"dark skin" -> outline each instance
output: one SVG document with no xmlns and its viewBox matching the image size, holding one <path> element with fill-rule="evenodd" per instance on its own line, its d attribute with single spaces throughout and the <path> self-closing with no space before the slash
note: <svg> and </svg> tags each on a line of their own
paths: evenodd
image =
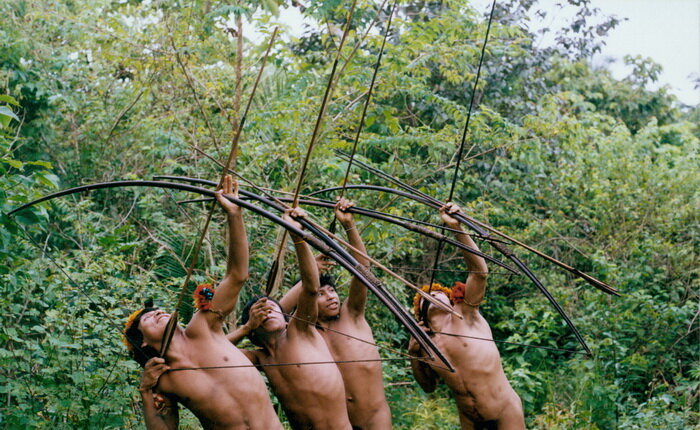
<svg viewBox="0 0 700 430">
<path fill-rule="evenodd" d="M 223 193 L 235 196 L 231 176 L 224 179 L 223 190 L 216 193 L 217 201 L 227 214 L 229 233 L 228 259 L 226 273 L 219 285 L 211 302 L 211 311 L 199 311 L 195 313 L 186 328 L 177 327 L 165 358 L 153 358 L 146 363 L 139 388 L 142 397 L 147 429 L 176 429 L 178 424 L 178 403 L 182 403 L 196 415 L 205 429 L 283 429 L 273 408 L 263 379 L 244 354 L 227 340 L 223 330 L 223 317 L 233 310 L 244 282 L 248 275 L 248 245 L 243 221 L 241 208 L 224 198 Z M 164 330 L 171 315 L 159 310 L 154 310 L 143 315 L 138 328 L 144 336 L 143 346 L 148 345 L 159 351 Z M 205 369 L 168 372 L 169 369 L 210 366 L 247 366 L 238 368 Z"/>
<path fill-rule="evenodd" d="M 253 330 L 263 344 L 263 349 L 245 352 L 254 364 L 260 365 L 267 376 L 273 389 L 284 409 L 290 424 L 295 429 L 351 429 L 345 402 L 345 391 L 341 374 L 324 340 L 315 325 L 318 313 L 316 299 L 319 289 L 319 277 L 316 264 L 308 244 L 295 235 L 291 234 L 296 250 L 302 280 L 298 306 L 289 322 L 286 322 L 279 306 L 271 300 L 261 299 L 250 309 L 250 322 L 228 337 L 231 342 L 236 342 Z M 284 216 L 287 221 L 301 228 L 294 218 L 304 216 L 303 210 L 296 208 Z M 273 366 L 278 364 L 323 362 L 323 364 L 308 364 Z"/>
<path fill-rule="evenodd" d="M 499 352 L 494 342 L 462 337 L 441 335 L 433 332 L 439 332 L 493 339 L 490 327 L 479 311 L 479 305 L 484 299 L 488 269 L 483 258 L 464 251 L 463 255 L 469 271 L 464 290 L 464 300 L 450 305 L 453 309 L 462 315 L 463 320 L 430 303 L 428 307 L 426 320 L 423 324 L 437 346 L 455 367 L 454 373 L 430 365 L 422 361 L 412 360 L 412 368 L 415 379 L 427 393 L 434 391 L 438 380 L 442 379 L 451 390 L 456 400 L 460 417 L 461 428 L 465 430 L 480 429 L 492 424 L 501 430 L 521 430 L 525 428 L 522 402 L 510 385 L 503 370 Z M 460 211 L 458 206 L 451 203 L 440 209 L 441 218 L 449 228 L 461 230 L 461 225 L 452 215 Z M 456 233 L 457 240 L 474 249 L 478 249 L 472 238 L 465 233 Z M 408 350 L 411 355 L 427 356 L 415 340 L 411 339 Z M 430 295 L 446 304 L 450 304 L 450 298 L 442 292 L 434 291 Z"/>
<path fill-rule="evenodd" d="M 371 329 L 365 318 L 365 310 L 367 299 L 367 289 L 357 278 L 353 277 L 350 284 L 348 297 L 341 303 L 335 288 L 329 285 L 321 286 L 316 302 L 318 307 L 318 324 L 322 335 L 335 361 L 377 360 L 380 358 Z M 366 361 L 364 362 L 338 364 L 345 386 L 345 396 L 350 420 L 353 428 L 366 429 L 388 429 L 392 427 L 390 410 L 384 392 L 381 361 Z M 361 264 L 368 266 L 369 260 L 365 257 L 367 253 L 352 214 L 346 211 L 354 204 L 345 198 L 338 201 L 335 207 L 335 215 L 346 232 L 350 245 L 359 251 L 349 250 Z M 298 300 L 301 286 L 295 285 L 280 302 L 285 309 L 294 309 Z M 319 256 L 317 263 L 320 269 L 328 266 L 328 262 Z M 364 340 L 364 343 L 343 334 Z"/>
</svg>

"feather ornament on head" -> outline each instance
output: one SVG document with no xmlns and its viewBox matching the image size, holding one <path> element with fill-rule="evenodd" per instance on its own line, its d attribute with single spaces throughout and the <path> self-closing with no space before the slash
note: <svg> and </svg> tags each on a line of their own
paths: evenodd
<svg viewBox="0 0 700 430">
<path fill-rule="evenodd" d="M 194 307 L 199 310 L 211 310 L 211 302 L 214 296 L 215 290 L 210 282 L 205 284 L 201 284 L 196 287 L 193 294 L 194 303 Z"/>
<path fill-rule="evenodd" d="M 129 351 L 133 353 L 134 347 L 133 342 L 128 338 L 132 331 L 132 327 L 136 329 L 140 321 L 140 317 L 145 313 L 155 309 L 153 302 L 153 299 L 149 298 L 144 302 L 144 308 L 135 311 L 130 314 L 125 323 L 123 333 L 123 342 Z"/>
<path fill-rule="evenodd" d="M 452 290 L 438 283 L 433 283 L 432 286 L 428 285 L 423 285 L 420 290 L 427 293 L 433 291 L 439 291 L 445 293 L 448 297 L 452 298 Z M 422 297 L 420 293 L 416 293 L 413 299 L 413 312 L 416 318 L 420 320 L 421 316 L 420 306 L 421 299 Z"/>
<path fill-rule="evenodd" d="M 454 286 L 453 286 L 451 295 L 450 300 L 451 298 L 452 303 L 456 304 L 464 302 L 466 289 L 466 284 L 461 282 L 455 282 Z"/>
</svg>

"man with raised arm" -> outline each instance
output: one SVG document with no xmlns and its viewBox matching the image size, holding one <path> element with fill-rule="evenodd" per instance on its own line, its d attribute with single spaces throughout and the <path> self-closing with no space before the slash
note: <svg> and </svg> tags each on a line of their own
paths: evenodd
<svg viewBox="0 0 700 430">
<path fill-rule="evenodd" d="M 340 305 L 340 300 L 330 277 L 322 276 L 317 302 L 318 308 L 318 327 L 335 361 L 356 361 L 352 363 L 338 363 L 343 378 L 348 412 L 353 429 L 391 429 L 391 414 L 384 391 L 380 358 L 371 329 L 365 318 L 365 310 L 367 299 L 367 288 L 354 276 L 351 281 L 348 296 Z M 368 267 L 369 261 L 366 256 L 366 250 L 351 213 L 346 211 L 354 204 L 350 201 L 342 197 L 335 206 L 335 216 L 346 231 L 351 248 L 350 252 L 364 267 Z M 296 307 L 301 286 L 296 284 L 281 300 L 282 307 L 288 311 Z M 318 264 L 325 264 L 321 259 Z"/>
<path fill-rule="evenodd" d="M 412 368 L 415 378 L 424 391 L 431 392 L 435 390 L 438 376 L 444 381 L 454 394 L 458 409 L 462 429 L 485 429 L 516 430 L 525 429 L 522 402 L 510 385 L 502 368 L 499 352 L 494 342 L 485 339 L 493 339 L 490 327 L 479 311 L 479 306 L 484 298 L 488 270 L 484 259 L 462 250 L 469 273 L 466 283 L 457 282 L 451 290 L 438 284 L 423 287 L 423 291 L 430 291 L 431 295 L 446 304 L 462 315 L 460 319 L 416 295 L 414 299 L 414 311 L 438 347 L 454 366 L 454 374 L 442 368 L 429 366 L 425 361 L 412 360 Z M 449 203 L 439 210 L 441 217 L 450 229 L 462 230 L 460 224 L 452 215 L 461 210 L 457 205 Z M 474 249 L 479 249 L 467 233 L 456 233 L 457 240 Z M 408 352 L 415 356 L 425 356 L 417 342 L 411 338 Z"/>
<path fill-rule="evenodd" d="M 164 358 L 157 357 L 170 315 L 150 305 L 130 316 L 125 329 L 125 339 L 133 357 L 144 369 L 139 389 L 141 393 L 147 429 L 175 429 L 178 425 L 178 403 L 182 403 L 196 415 L 205 429 L 283 429 L 274 410 L 263 379 L 244 354 L 228 341 L 223 331 L 223 319 L 234 309 L 241 288 L 248 275 L 248 245 L 240 207 L 227 200 L 222 194 L 232 194 L 232 178 L 226 175 L 222 191 L 217 192 L 216 199 L 227 214 L 229 233 L 228 256 L 226 273 L 215 292 L 208 286 L 199 286 L 195 293 L 199 310 L 192 317 L 185 329 L 177 325 L 169 348 Z"/>
<path fill-rule="evenodd" d="M 288 323 L 279 304 L 265 297 L 252 299 L 242 311 L 242 326 L 228 337 L 233 344 L 245 336 L 262 349 L 246 352 L 251 361 L 262 368 L 283 408 L 293 429 L 318 429 L 351 430 L 345 400 L 345 390 L 340 372 L 323 338 L 316 327 L 318 311 L 316 300 L 319 289 L 319 273 L 309 245 L 292 232 L 291 236 L 295 246 L 301 275 L 301 288 L 298 299 L 298 305 Z M 305 216 L 304 210 L 295 207 L 284 218 L 297 227 L 302 228 L 293 218 Z"/>
</svg>

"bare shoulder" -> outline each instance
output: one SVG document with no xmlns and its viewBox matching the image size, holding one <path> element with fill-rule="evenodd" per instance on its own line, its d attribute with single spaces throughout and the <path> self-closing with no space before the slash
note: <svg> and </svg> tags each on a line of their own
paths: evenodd
<svg viewBox="0 0 700 430">
<path fill-rule="evenodd" d="M 208 311 L 196 311 L 192 317 L 185 330 L 187 337 L 196 338 L 214 334 L 223 334 L 223 319 L 216 312 Z"/>
<path fill-rule="evenodd" d="M 468 304 L 463 302 L 464 303 L 455 304 L 453 308 L 463 316 L 465 320 L 474 323 L 487 323 L 480 310 L 480 306 L 476 305 L 476 306 Z"/>
<path fill-rule="evenodd" d="M 366 325 L 366 321 L 364 312 L 358 312 L 353 310 L 349 303 L 349 298 L 346 298 L 342 304 L 341 311 L 337 320 L 337 322 L 341 322 L 345 324 L 352 324 L 357 325 L 361 324 Z"/>
</svg>

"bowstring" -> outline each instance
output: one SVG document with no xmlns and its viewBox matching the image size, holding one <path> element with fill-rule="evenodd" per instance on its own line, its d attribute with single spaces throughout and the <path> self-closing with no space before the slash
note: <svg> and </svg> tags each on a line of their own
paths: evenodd
<svg viewBox="0 0 700 430">
<path fill-rule="evenodd" d="M 500 343 L 510 345 L 521 346 L 531 348 L 542 349 L 551 351 L 562 352 L 566 352 L 570 353 L 588 355 L 585 351 L 565 349 L 561 348 L 543 346 L 539 345 L 535 345 L 503 340 L 487 338 L 475 336 L 452 333 L 443 332 L 439 331 L 431 331 L 431 333 L 454 337 L 474 339 L 477 340 L 488 341 L 496 343 Z"/>
<path fill-rule="evenodd" d="M 165 373 L 178 371 L 195 370 L 233 369 L 238 368 L 278 367 L 293 366 L 310 365 L 333 364 L 345 364 L 369 362 L 375 362 L 394 361 L 412 359 L 420 359 L 420 357 L 393 357 L 391 358 L 368 359 L 356 360 L 333 360 L 313 362 L 301 362 L 279 363 L 255 364 L 232 365 L 216 366 L 190 367 L 174 368 L 168 369 Z"/>
<path fill-rule="evenodd" d="M 320 326 L 316 323 L 293 314 L 289 314 L 282 311 L 272 310 L 286 317 L 300 321 L 313 326 L 320 330 L 332 332 L 349 338 L 401 356 L 402 357 L 396 358 L 362 359 L 358 360 L 343 360 L 315 362 L 302 362 L 288 363 L 237 365 L 214 366 L 175 368 L 169 370 L 188 370 L 211 369 L 236 368 L 249 367 L 263 367 L 267 366 L 274 367 L 278 367 L 296 365 L 321 364 L 338 363 L 340 364 L 347 363 L 375 362 L 404 360 L 408 359 L 421 361 L 429 364 L 434 367 L 449 371 L 446 367 L 434 364 L 434 359 L 414 356 L 399 350 L 357 337 L 344 332 L 327 327 Z"/>
</svg>

